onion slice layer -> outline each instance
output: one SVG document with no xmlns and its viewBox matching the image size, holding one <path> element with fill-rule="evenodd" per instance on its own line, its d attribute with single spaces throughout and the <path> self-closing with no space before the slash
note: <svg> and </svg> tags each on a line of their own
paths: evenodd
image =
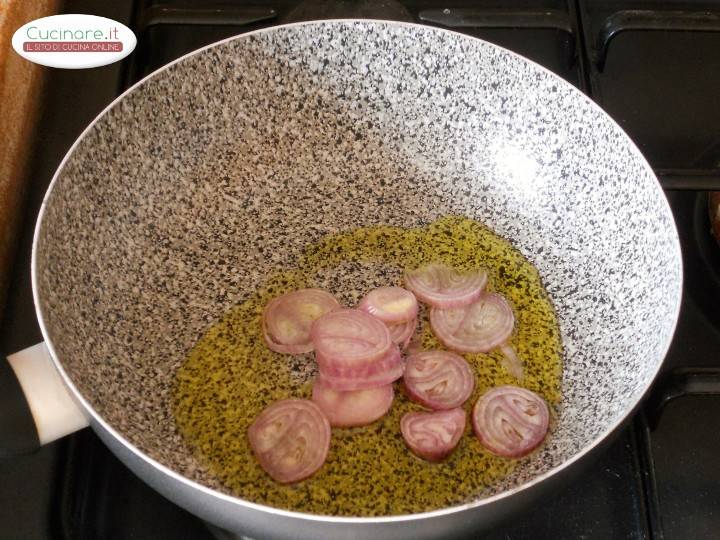
<svg viewBox="0 0 720 540">
<path fill-rule="evenodd" d="M 379 287 L 369 292 L 358 304 L 358 308 L 367 312 L 389 325 L 389 324 L 406 322 L 415 318 L 418 312 L 418 305 L 417 300 L 412 292 L 400 287 Z"/>
<path fill-rule="evenodd" d="M 415 332 L 417 325 L 417 318 L 416 318 L 406 322 L 388 325 L 392 341 L 398 345 L 403 350 L 406 348 Z"/>
<path fill-rule="evenodd" d="M 448 456 L 457 445 L 464 431 L 466 420 L 466 413 L 461 407 L 449 410 L 432 412 L 408 412 L 401 418 L 401 431 L 404 439 L 410 450 L 418 456 L 429 461 L 439 461 Z"/>
<path fill-rule="evenodd" d="M 431 409 L 438 410 L 445 410 L 460 407 L 471 395 L 475 386 L 475 378 L 474 373 L 465 359 L 454 353 L 446 351 L 423 351 L 409 356 L 406 362 L 403 380 L 407 392 L 413 400 Z"/>
<path fill-rule="evenodd" d="M 411 271 L 405 271 L 405 283 L 408 289 L 413 292 L 418 299 L 434 307 L 445 308 L 460 307 L 472 303 L 482 294 L 488 279 L 487 272 L 483 269 L 462 273 L 447 265 L 436 263 L 432 263 Z"/>
<path fill-rule="evenodd" d="M 389 384 L 403 376 L 404 364 L 398 347 L 394 343 L 387 354 L 372 364 L 367 364 L 363 368 L 345 367 L 335 360 L 331 362 L 316 353 L 316 359 L 318 363 L 319 375 L 328 386 L 338 391 L 350 391 L 368 389 Z"/>
<path fill-rule="evenodd" d="M 293 483 L 311 476 L 321 467 L 327 456 L 330 440 L 330 423 L 319 407 L 310 400 L 298 399 L 288 399 L 273 403 L 261 412 L 249 428 L 248 435 L 251 448 L 263 469 L 276 481 L 282 483 Z"/>
<path fill-rule="evenodd" d="M 394 394 L 393 386 L 390 384 L 370 389 L 344 392 L 332 389 L 320 378 L 313 384 L 312 400 L 325 413 L 332 427 L 349 427 L 362 426 L 372 423 L 386 414 L 392 405 Z"/>
<path fill-rule="evenodd" d="M 473 303 L 462 307 L 445 309 L 433 308 L 430 313 L 430 322 L 434 333 L 443 344 L 449 348 L 461 352 L 475 353 L 479 352 L 486 353 L 498 347 L 507 341 L 513 331 L 514 323 L 514 315 L 508 301 L 502 296 L 495 293 L 485 293 Z"/>
<path fill-rule="evenodd" d="M 527 455 L 541 443 L 547 434 L 549 423 L 549 410 L 545 401 L 538 395 L 526 389 L 510 385 L 493 388 L 480 397 L 473 408 L 472 417 L 473 428 L 482 445 L 497 456 L 517 458 Z"/>
<path fill-rule="evenodd" d="M 356 309 L 340 309 L 325 314 L 313 323 L 311 329 L 311 338 L 316 353 L 329 360 L 336 361 L 346 367 L 358 367 L 372 363 L 386 354 L 393 344 L 391 338 L 389 330 L 383 322 L 364 311 Z"/>
<path fill-rule="evenodd" d="M 340 308 L 338 301 L 329 293 L 320 289 L 300 289 L 275 298 L 268 303 L 263 314 L 263 332 L 267 345 L 271 350 L 282 353 L 297 354 L 311 352 L 313 348 L 310 333 L 311 325 L 321 316 L 329 312 Z"/>
</svg>

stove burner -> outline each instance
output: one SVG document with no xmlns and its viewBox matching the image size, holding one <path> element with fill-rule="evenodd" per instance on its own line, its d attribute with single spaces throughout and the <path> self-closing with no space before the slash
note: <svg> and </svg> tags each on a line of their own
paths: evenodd
<svg viewBox="0 0 720 540">
<path fill-rule="evenodd" d="M 305 0 L 287 14 L 280 22 L 284 23 L 328 19 L 356 18 L 363 19 L 378 19 L 410 22 L 414 22 L 414 18 L 404 6 L 395 0 Z"/>
</svg>

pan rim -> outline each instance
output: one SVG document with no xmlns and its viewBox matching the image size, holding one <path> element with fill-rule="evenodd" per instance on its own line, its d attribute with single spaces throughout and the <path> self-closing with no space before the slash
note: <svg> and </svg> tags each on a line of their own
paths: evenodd
<svg viewBox="0 0 720 540">
<path fill-rule="evenodd" d="M 667 198 L 652 168 L 634 142 L 616 121 L 588 96 L 558 75 L 538 63 L 499 45 L 457 31 L 415 23 L 378 19 L 341 18 L 290 23 L 260 29 L 229 37 L 189 52 L 153 71 L 129 87 L 108 104 L 81 133 L 68 150 L 55 171 L 41 204 L 34 230 L 31 255 L 31 281 L 34 305 L 39 326 L 54 365 L 75 399 L 100 427 L 126 448 L 135 457 L 173 480 L 226 504 L 292 519 L 337 524 L 357 524 L 361 525 L 408 522 L 446 516 L 499 502 L 521 492 L 527 491 L 562 472 L 594 451 L 633 415 L 656 379 L 666 357 L 678 324 L 684 280 L 680 242 L 676 224 Z M 570 89 L 610 123 L 624 138 L 630 151 L 654 180 L 654 188 L 662 201 L 664 210 L 669 216 L 678 277 L 674 304 L 672 329 L 662 348 L 662 358 L 646 381 L 631 399 L 630 405 L 622 415 L 581 450 L 568 459 L 526 482 L 496 494 L 457 505 L 420 513 L 370 517 L 338 516 L 300 512 L 252 502 L 224 493 L 188 478 L 148 455 L 128 440 L 98 413 L 77 388 L 59 360 L 45 324 L 45 315 L 41 307 L 37 273 L 39 237 L 49 199 L 67 162 L 87 135 L 104 116 L 127 96 L 159 74 L 191 57 L 223 44 L 255 35 L 292 27 L 325 25 L 334 23 L 401 26 L 444 33 L 469 40 L 476 40 L 530 64 Z"/>
</svg>

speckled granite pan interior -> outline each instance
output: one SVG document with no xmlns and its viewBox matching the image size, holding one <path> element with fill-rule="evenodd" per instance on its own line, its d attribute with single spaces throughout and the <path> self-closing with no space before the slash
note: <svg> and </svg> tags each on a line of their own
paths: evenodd
<svg viewBox="0 0 720 540">
<path fill-rule="evenodd" d="M 190 478 L 220 490 L 212 476 L 196 462 L 175 429 L 170 410 L 170 391 L 174 372 L 209 325 L 258 286 L 271 268 L 292 263 L 302 246 L 328 232 L 377 224 L 417 226 L 451 213 L 478 219 L 511 241 L 537 266 L 558 311 L 566 355 L 558 426 L 542 452 L 518 468 L 496 491 L 517 485 L 571 458 L 618 422 L 635 405 L 661 363 L 674 328 L 681 286 L 679 249 L 670 211 L 648 166 L 623 132 L 575 89 L 534 64 L 485 42 L 427 27 L 374 22 L 323 22 L 283 27 L 239 37 L 190 56 L 151 77 L 122 98 L 90 128 L 64 164 L 47 199 L 37 239 L 35 265 L 38 305 L 45 330 L 67 374 L 100 416 L 146 454 Z"/>
</svg>

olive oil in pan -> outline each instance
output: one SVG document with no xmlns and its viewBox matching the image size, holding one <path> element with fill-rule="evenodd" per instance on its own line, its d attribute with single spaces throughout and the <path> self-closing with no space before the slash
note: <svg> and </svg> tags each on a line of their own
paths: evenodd
<svg viewBox="0 0 720 540">
<path fill-rule="evenodd" d="M 329 457 L 321 469 L 311 478 L 290 486 L 276 484 L 261 468 L 250 451 L 246 432 L 251 422 L 270 402 L 291 397 L 311 397 L 312 356 L 296 357 L 274 353 L 267 348 L 262 338 L 261 319 L 264 306 L 274 296 L 304 287 L 321 286 L 342 297 L 345 269 L 355 266 L 367 274 L 367 287 L 402 283 L 400 270 L 440 261 L 460 269 L 484 267 L 489 271 L 489 288 L 505 295 L 512 304 L 517 318 L 512 343 L 525 363 L 525 387 L 542 395 L 551 406 L 559 402 L 562 372 L 562 349 L 556 315 L 535 268 L 511 244 L 476 221 L 460 217 L 444 217 L 422 228 L 368 227 L 331 235 L 308 247 L 297 269 L 280 270 L 268 278 L 265 286 L 211 327 L 190 353 L 177 374 L 173 397 L 175 419 L 180 432 L 202 462 L 228 491 L 247 500 L 285 509 L 322 514 L 364 516 L 394 515 L 427 511 L 466 502 L 484 491 L 516 466 L 517 461 L 496 457 L 484 450 L 472 433 L 469 420 L 465 434 L 454 453 L 442 463 L 432 464 L 415 457 L 404 444 L 398 424 L 403 413 L 423 409 L 408 399 L 397 382 L 394 405 L 385 417 L 366 427 L 346 429 L 333 428 Z M 493 386 L 517 383 L 500 365 L 499 353 L 464 355 L 476 374 L 476 391 L 464 406 L 468 414 L 479 396 Z M 423 309 L 418 333 L 425 349 L 442 348 L 431 331 Z M 318 276 L 334 275 L 329 283 Z"/>
</svg>

